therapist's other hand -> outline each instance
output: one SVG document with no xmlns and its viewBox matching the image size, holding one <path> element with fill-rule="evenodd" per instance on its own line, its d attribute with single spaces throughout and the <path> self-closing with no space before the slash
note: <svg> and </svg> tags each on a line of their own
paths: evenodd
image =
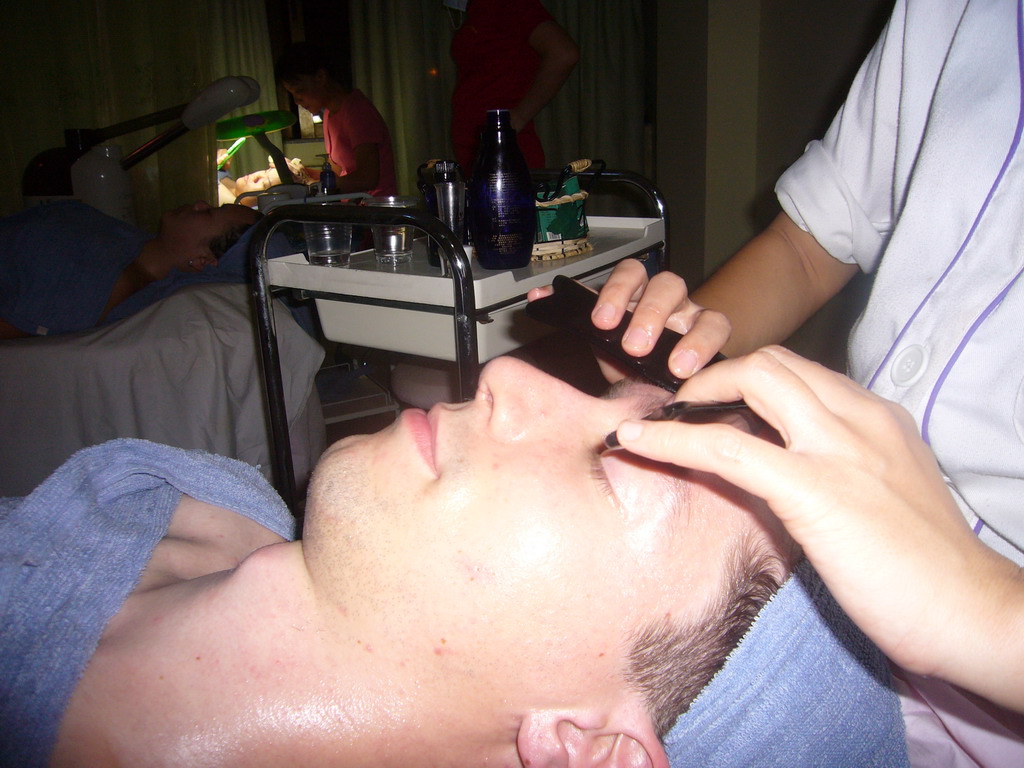
<svg viewBox="0 0 1024 768">
<path fill-rule="evenodd" d="M 764 499 L 800 545 L 848 614 L 895 662 L 916 673 L 939 676 L 1014 709 L 1024 710 L 1024 580 L 1020 569 L 978 541 L 966 523 L 914 421 L 904 409 L 869 392 L 847 378 L 776 346 L 711 366 L 683 385 L 676 399 L 695 401 L 732 401 L 742 398 L 781 434 L 783 447 L 723 424 L 691 425 L 669 422 L 625 422 L 618 431 L 619 442 L 629 451 L 654 459 L 711 472 Z"/>
<path fill-rule="evenodd" d="M 641 262 L 630 259 L 618 264 L 600 291 L 592 318 L 599 328 L 613 328 L 620 322 L 626 309 L 632 311 L 633 316 L 622 343 L 624 350 L 635 357 L 649 354 L 665 327 L 685 335 L 670 354 L 669 368 L 678 378 L 687 378 L 705 366 L 727 341 L 731 332 L 731 325 L 725 315 L 702 307 L 691 300 L 684 279 L 669 271 L 660 272 L 648 280 L 647 271 Z"/>
<path fill-rule="evenodd" d="M 604 329 L 616 328 L 627 310 L 633 312 L 633 317 L 623 338 L 622 347 L 628 353 L 638 358 L 650 353 L 665 327 L 685 335 L 669 357 L 669 368 L 678 378 L 687 378 L 705 366 L 727 341 L 732 328 L 725 315 L 705 308 L 690 300 L 685 280 L 671 272 L 662 272 L 649 279 L 644 264 L 628 258 L 617 265 L 600 291 L 592 317 L 595 326 Z M 606 378 L 612 383 L 628 373 L 611 361 L 599 357 L 599 363 Z M 552 293 L 548 286 L 528 292 L 528 299 L 533 300 Z"/>
<path fill-rule="evenodd" d="M 299 158 L 286 159 L 286 163 L 293 177 L 293 183 L 308 184 L 314 180 L 312 174 L 308 171 Z M 272 158 L 268 156 L 268 167 L 265 172 L 268 182 L 268 186 L 275 186 L 282 183 L 279 173 L 275 166 Z"/>
</svg>

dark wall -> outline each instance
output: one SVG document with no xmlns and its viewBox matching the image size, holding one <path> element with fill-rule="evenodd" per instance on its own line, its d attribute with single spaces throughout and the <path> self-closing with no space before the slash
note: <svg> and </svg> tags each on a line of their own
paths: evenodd
<svg viewBox="0 0 1024 768">
<path fill-rule="evenodd" d="M 763 0 L 761 7 L 759 74 L 758 149 L 757 180 L 762 192 L 755 204 L 755 222 L 763 227 L 777 212 L 772 189 L 779 174 L 802 153 L 807 142 L 822 135 L 842 102 L 860 63 L 879 35 L 892 9 L 893 0 Z"/>
<path fill-rule="evenodd" d="M 703 276 L 705 240 L 706 187 L 708 15 L 706 2 L 678 2 L 674 0 L 658 0 L 654 16 L 657 72 L 655 135 L 655 159 L 653 179 L 666 199 L 671 219 L 669 259 L 671 268 L 692 285 L 698 284 Z"/>
</svg>

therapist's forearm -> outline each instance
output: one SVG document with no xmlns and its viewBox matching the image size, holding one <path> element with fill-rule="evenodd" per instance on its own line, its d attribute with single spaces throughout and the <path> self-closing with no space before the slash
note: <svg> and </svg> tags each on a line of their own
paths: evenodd
<svg viewBox="0 0 1024 768">
<path fill-rule="evenodd" d="M 369 192 L 376 188 L 379 180 L 379 174 L 375 174 L 352 172 L 354 173 L 344 174 L 337 177 L 336 188 L 339 194 L 348 194 L 362 192 Z"/>
<path fill-rule="evenodd" d="M 346 173 L 337 176 L 336 188 L 340 194 L 348 194 L 362 192 L 370 192 L 377 188 L 380 178 L 380 155 L 376 144 L 363 144 L 355 148 L 354 152 L 355 160 L 352 168 Z"/>
<path fill-rule="evenodd" d="M 996 703 L 1024 714 L 1024 572 L 1013 563 L 978 543 L 979 555 L 963 559 L 962 594 L 953 602 L 957 610 L 948 611 L 953 617 L 945 643 L 932 643 L 943 656 L 919 672 L 932 674 L 976 693 Z M 948 601 L 949 596 L 935 596 L 938 600 Z M 1024 718 L 1019 723 L 1024 736 Z"/>
<path fill-rule="evenodd" d="M 787 338 L 842 288 L 857 273 L 857 267 L 835 260 L 810 235 L 799 228 L 785 213 L 781 213 L 767 228 L 744 246 L 692 294 L 693 301 L 702 306 L 722 312 L 731 321 L 732 333 L 722 352 L 731 357 L 746 354 L 768 344 L 780 343 Z"/>
</svg>

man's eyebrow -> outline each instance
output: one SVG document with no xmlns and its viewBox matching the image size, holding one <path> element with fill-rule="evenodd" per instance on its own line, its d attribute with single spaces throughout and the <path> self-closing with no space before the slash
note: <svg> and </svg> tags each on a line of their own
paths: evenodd
<svg viewBox="0 0 1024 768">
<path fill-rule="evenodd" d="M 609 387 L 602 396 L 602 399 L 611 399 L 632 398 L 635 402 L 635 415 L 639 417 L 644 415 L 664 404 L 671 399 L 671 395 L 665 391 L 636 378 L 627 377 L 620 380 Z"/>
</svg>

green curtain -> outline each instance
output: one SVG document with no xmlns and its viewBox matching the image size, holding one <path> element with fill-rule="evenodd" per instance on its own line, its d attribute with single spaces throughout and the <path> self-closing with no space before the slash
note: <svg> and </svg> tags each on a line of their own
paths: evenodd
<svg viewBox="0 0 1024 768">
<path fill-rule="evenodd" d="M 270 47 L 265 3 L 261 0 L 218 0 L 210 5 L 211 27 L 218 30 L 217 37 L 219 44 L 210 50 L 210 65 L 216 77 L 235 74 L 243 74 L 255 78 L 261 85 L 261 96 L 256 102 L 235 112 L 230 117 L 279 108 L 276 85 L 273 75 L 273 59 Z M 267 153 L 251 137 L 233 158 L 231 171 L 235 177 L 268 168 Z M 268 136 L 278 147 L 283 147 L 283 134 L 278 132 Z M 216 142 L 216 147 L 229 148 L 232 142 Z"/>
<path fill-rule="evenodd" d="M 246 74 L 260 82 L 263 90 L 259 100 L 231 115 L 277 108 L 266 18 L 263 0 L 148 0 L 142 4 L 120 0 L 40 1 L 11 3 L 0 31 L 5 63 L 0 73 L 0 93 L 7 111 L 0 127 L 0 166 L 4 171 L 0 192 L 0 213 L 7 214 L 22 208 L 21 179 L 25 166 L 39 151 L 64 145 L 63 128 L 100 128 L 188 102 L 207 84 L 224 75 Z M 189 132 L 134 167 L 131 172 L 139 226 L 154 231 L 162 211 L 198 199 L 215 200 L 214 173 L 215 140 L 212 126 Z M 168 123 L 113 139 L 126 154 L 172 124 Z M 251 153 L 241 161 L 265 167 L 265 152 Z"/>
<path fill-rule="evenodd" d="M 545 6 L 574 39 L 580 48 L 580 62 L 554 101 L 536 119 L 538 133 L 543 138 L 548 164 L 557 167 L 578 158 L 605 159 L 609 168 L 651 175 L 651 170 L 645 167 L 645 128 L 644 35 L 640 0 L 545 0 Z"/>
<path fill-rule="evenodd" d="M 349 5 L 354 86 L 366 93 L 385 119 L 391 132 L 399 191 L 403 194 L 416 193 L 416 168 L 428 159 L 452 157 L 448 126 L 450 115 L 450 96 L 454 80 L 454 67 L 448 54 L 452 33 L 451 18 L 438 0 L 350 0 Z"/>
<path fill-rule="evenodd" d="M 545 5 L 581 47 L 581 61 L 554 101 L 537 117 L 537 126 L 550 166 L 557 167 L 579 158 L 602 158 L 611 168 L 650 173 L 645 167 L 644 52 L 641 0 L 545 0 Z M 349 0 L 354 83 L 370 97 L 389 124 L 394 144 L 399 188 L 404 193 L 415 192 L 415 168 L 427 159 L 453 156 L 450 146 L 450 101 L 455 75 L 449 52 L 452 35 L 462 15 L 444 8 L 440 0 Z"/>
</svg>

